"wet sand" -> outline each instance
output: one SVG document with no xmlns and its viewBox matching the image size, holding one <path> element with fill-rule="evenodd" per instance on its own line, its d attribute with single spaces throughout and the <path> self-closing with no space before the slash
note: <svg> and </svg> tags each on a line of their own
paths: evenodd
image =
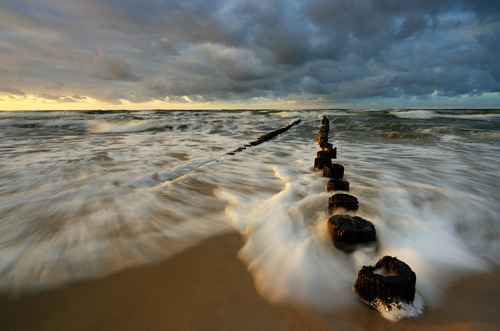
<svg viewBox="0 0 500 331">
<path fill-rule="evenodd" d="M 83 281 L 61 288 L 15 298 L 0 294 L 0 329 L 5 330 L 368 330 L 418 330 L 422 329 L 451 330 L 500 330 L 500 277 L 498 272 L 470 277 L 460 280 L 449 290 L 440 306 L 428 308 L 420 317 L 395 323 L 382 318 L 377 312 L 361 304 L 346 312 L 322 311 L 312 309 L 269 304 L 257 294 L 253 282 L 244 265 L 237 257 L 237 253 L 244 243 L 238 234 L 229 234 L 213 238 L 176 256 L 161 264 L 128 270 L 100 279 Z"/>
</svg>

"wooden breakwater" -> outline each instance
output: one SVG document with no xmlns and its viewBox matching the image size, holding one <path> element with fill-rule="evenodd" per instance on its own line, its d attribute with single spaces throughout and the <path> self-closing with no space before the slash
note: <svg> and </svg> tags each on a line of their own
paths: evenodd
<svg viewBox="0 0 500 331">
<path fill-rule="evenodd" d="M 253 146 L 256 146 L 263 143 L 268 141 L 278 136 L 279 135 L 284 133 L 290 129 L 294 126 L 300 124 L 301 120 L 299 119 L 298 119 L 289 124 L 278 129 L 262 135 L 254 140 L 247 143 L 227 153 L 227 155 L 235 155 L 235 154 Z"/>
<path fill-rule="evenodd" d="M 321 149 L 317 154 L 314 163 L 314 169 L 322 172 L 324 177 L 330 178 L 327 184 L 327 191 L 335 193 L 328 200 L 328 210 L 332 215 L 328 220 L 328 230 L 334 247 L 348 254 L 362 247 L 370 246 L 376 247 L 377 243 L 375 226 L 370 222 L 358 216 L 352 216 L 346 213 L 352 213 L 357 211 L 359 207 L 359 202 L 357 198 L 347 193 L 350 188 L 350 182 L 344 179 L 345 169 L 343 165 L 331 161 L 337 157 L 337 149 L 329 141 L 330 122 L 325 115 L 321 122 L 321 126 L 317 136 L 318 143 Z M 364 302 L 369 305 L 374 306 L 379 302 L 389 304 L 402 301 L 410 303 L 414 301 L 415 293 L 416 275 L 407 264 L 393 257 L 385 256 L 374 266 L 363 266 L 354 285 L 356 295 Z"/>
</svg>

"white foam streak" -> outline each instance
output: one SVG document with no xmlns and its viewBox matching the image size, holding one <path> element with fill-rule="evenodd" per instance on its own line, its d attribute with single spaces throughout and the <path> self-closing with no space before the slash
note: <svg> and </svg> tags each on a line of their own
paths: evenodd
<svg viewBox="0 0 500 331">
<path fill-rule="evenodd" d="M 278 184 L 261 176 L 257 179 L 283 188 L 274 195 L 266 196 L 239 191 L 226 187 L 220 187 L 215 191 L 218 198 L 228 203 L 226 213 L 231 219 L 232 224 L 246 239 L 245 244 L 238 256 L 248 265 L 248 269 L 255 281 L 256 288 L 263 297 L 272 302 L 285 303 L 342 309 L 347 308 L 346 301 L 350 301 L 352 285 L 358 271 L 353 268 L 352 261 L 342 253 L 334 249 L 328 234 L 326 223 L 327 215 L 325 207 L 328 195 L 324 190 L 325 181 L 311 170 L 312 156 L 306 151 L 295 151 L 294 156 L 295 163 L 266 166 L 256 160 L 255 166 L 260 163 L 262 168 L 270 168 L 275 179 L 279 179 Z"/>
<path fill-rule="evenodd" d="M 67 195 L 66 205 L 53 205 L 47 202 L 33 200 L 33 206 L 17 207 L 17 216 L 24 219 L 24 225 L 15 222 L 16 218 L 8 217 L 4 218 L 0 250 L 0 268 L 2 272 L 0 280 L 0 290 L 15 293 L 47 287 L 57 286 L 79 279 L 99 277 L 129 267 L 152 263 L 178 253 L 205 238 L 229 230 L 228 222 L 222 208 L 212 207 L 212 212 L 205 206 L 202 219 L 196 211 L 181 205 L 171 205 L 154 191 L 143 189 L 124 196 L 107 192 L 98 194 L 94 199 L 81 200 L 78 196 Z M 41 231 L 35 232 L 30 228 L 39 221 L 36 211 L 42 209 L 49 210 L 53 218 L 53 226 L 46 229 L 50 234 Z M 199 205 L 205 199 L 196 199 L 196 195 L 191 194 L 191 200 L 185 202 Z M 17 238 L 12 236 L 15 228 L 18 232 Z M 68 207 L 74 211 L 72 215 L 67 212 Z M 207 204 L 213 203 L 209 198 Z"/>
<path fill-rule="evenodd" d="M 404 158 L 406 150 L 398 146 L 386 145 L 383 150 L 363 154 L 359 148 L 342 147 L 344 160 L 336 161 L 347 165 L 346 179 L 351 181 L 351 194 L 357 196 L 361 204 L 359 215 L 375 223 L 379 245 L 378 250 L 366 248 L 347 255 L 335 249 L 329 237 L 326 225 L 327 218 L 326 203 L 329 194 L 325 192 L 326 179 L 311 171 L 314 155 L 307 147 L 293 155 L 297 161 L 293 164 L 276 160 L 281 165 L 273 167 L 273 176 L 281 181 L 283 189 L 271 197 L 265 198 L 221 187 L 216 195 L 229 204 L 225 211 L 231 219 L 233 226 L 248 239 L 239 256 L 247 265 L 262 296 L 273 302 L 312 305 L 320 309 L 349 308 L 352 304 L 350 292 L 362 265 L 373 265 L 384 255 L 395 256 L 409 265 L 417 275 L 417 296 L 415 302 L 387 311 L 387 305 L 381 308 L 385 317 L 394 320 L 406 317 L 414 317 L 422 312 L 424 303 L 438 305 L 444 292 L 454 279 L 470 273 L 487 271 L 489 267 L 488 261 L 471 249 L 471 242 L 464 244 L 464 234 L 457 233 L 457 226 L 465 220 L 472 226 L 482 218 L 491 219 L 487 212 L 477 213 L 485 205 L 490 205 L 489 201 L 457 188 L 465 188 L 460 181 L 456 182 L 455 172 L 459 174 L 469 171 L 463 163 L 457 162 L 448 165 L 447 170 L 454 174 L 448 176 L 439 171 L 442 155 L 429 153 L 430 148 L 410 148 L 411 158 Z M 475 241 L 483 235 L 475 228 L 468 232 Z M 393 153 L 401 158 L 398 162 L 393 162 L 391 157 Z M 387 158 L 376 158 L 374 154 L 382 153 Z M 439 180 L 432 180 L 437 172 Z M 354 156 L 349 153 L 354 150 L 358 152 Z M 419 153 L 427 156 L 420 159 Z M 478 252 L 486 252 L 481 247 Z M 469 211 L 464 214 L 463 207 Z"/>
<path fill-rule="evenodd" d="M 323 305 L 331 307 L 337 303 L 339 307 L 343 306 L 343 300 L 334 299 L 340 297 L 345 297 L 349 294 L 350 284 L 355 274 L 350 267 L 348 261 L 339 254 L 336 259 L 329 238 L 324 237 L 326 226 L 322 218 L 309 225 L 303 220 L 305 216 L 295 205 L 297 201 L 295 197 L 300 189 L 296 185 L 288 183 L 285 189 L 278 194 L 267 200 L 256 205 L 248 204 L 235 205 L 236 197 L 231 198 L 233 206 L 227 208 L 237 227 L 247 239 L 245 244 L 238 256 L 247 263 L 249 271 L 255 279 L 256 287 L 260 294 L 271 302 L 293 302 L 297 304 L 308 304 Z"/>
<path fill-rule="evenodd" d="M 462 276 L 467 273 L 487 270 L 488 264 L 484 261 L 471 254 L 469 250 L 453 232 L 440 227 L 439 223 L 424 225 L 417 220 L 403 221 L 400 227 L 390 228 L 381 222 L 375 222 L 381 247 L 380 256 L 388 255 L 396 257 L 410 265 L 417 276 L 417 288 L 427 303 L 432 304 L 439 304 L 442 295 L 451 283 L 453 279 Z"/>
</svg>

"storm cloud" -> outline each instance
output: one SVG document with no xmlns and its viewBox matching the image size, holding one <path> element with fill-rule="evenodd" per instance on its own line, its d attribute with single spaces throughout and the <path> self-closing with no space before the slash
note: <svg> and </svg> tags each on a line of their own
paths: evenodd
<svg viewBox="0 0 500 331">
<path fill-rule="evenodd" d="M 499 94 L 500 88 L 500 1 L 360 0 L 277 0 L 273 1 L 239 0 L 167 0 L 145 1 L 123 0 L 49 0 L 27 1 L 7 0 L 0 3 L 0 42 L 1 94 L 21 96 L 25 93 L 63 102 L 74 102 L 89 97 L 114 104 L 127 100 L 134 103 L 162 100 L 232 101 L 258 98 L 312 100 L 319 98 L 333 103 L 369 99 L 428 98 L 437 95 L 450 98 Z M 52 96 L 43 91 L 48 86 L 57 87 L 58 95 Z"/>
</svg>

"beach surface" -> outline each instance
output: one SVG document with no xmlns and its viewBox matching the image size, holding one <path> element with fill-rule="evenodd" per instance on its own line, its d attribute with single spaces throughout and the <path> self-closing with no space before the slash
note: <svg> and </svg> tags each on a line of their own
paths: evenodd
<svg viewBox="0 0 500 331">
<path fill-rule="evenodd" d="M 347 311 L 320 311 L 311 307 L 298 307 L 284 304 L 276 305 L 266 302 L 256 291 L 253 280 L 237 255 L 243 244 L 243 238 L 237 234 L 224 234 L 207 240 L 160 264 L 127 270 L 98 279 L 82 281 L 59 288 L 33 294 L 25 294 L 15 298 L 4 294 L 0 295 L 0 329 L 5 330 L 257 330 L 413 330 L 421 329 L 450 330 L 500 330 L 500 277 L 498 272 L 471 276 L 460 280 L 448 289 L 440 305 L 433 307 L 425 307 L 424 313 L 417 318 L 392 322 L 383 318 L 378 312 L 360 304 Z"/>
</svg>

